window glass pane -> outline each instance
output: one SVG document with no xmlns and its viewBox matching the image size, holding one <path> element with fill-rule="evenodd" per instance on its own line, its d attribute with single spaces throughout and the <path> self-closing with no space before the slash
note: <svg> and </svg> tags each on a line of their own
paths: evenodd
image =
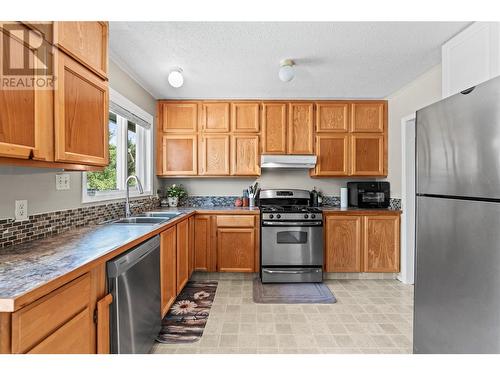
<svg viewBox="0 0 500 375">
<path fill-rule="evenodd" d="M 109 113 L 109 164 L 103 171 L 97 172 L 87 172 L 87 190 L 94 191 L 117 190 L 117 135 L 118 131 L 117 118 L 115 114 Z"/>
<path fill-rule="evenodd" d="M 136 152 L 137 148 L 137 139 L 136 124 L 129 121 L 127 123 L 127 176 L 133 175 L 137 175 L 137 156 Z M 130 181 L 130 186 L 135 186 L 136 183 L 134 179 Z"/>
</svg>

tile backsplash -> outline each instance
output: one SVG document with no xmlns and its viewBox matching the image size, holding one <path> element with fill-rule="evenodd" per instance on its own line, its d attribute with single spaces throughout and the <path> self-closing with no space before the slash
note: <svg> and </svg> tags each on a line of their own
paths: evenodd
<svg viewBox="0 0 500 375">
<path fill-rule="evenodd" d="M 28 220 L 17 222 L 12 219 L 6 219 L 0 220 L 0 248 L 22 243 L 46 237 L 64 232 L 68 230 L 87 225 L 96 224 L 103 221 L 115 219 L 124 216 L 124 202 L 116 202 L 112 203 L 87 206 L 80 208 L 58 211 L 40 214 L 30 215 Z M 159 198 L 154 196 L 141 199 L 136 199 L 131 203 L 136 206 L 132 208 L 133 212 L 137 213 L 153 209 L 159 206 Z"/>
</svg>

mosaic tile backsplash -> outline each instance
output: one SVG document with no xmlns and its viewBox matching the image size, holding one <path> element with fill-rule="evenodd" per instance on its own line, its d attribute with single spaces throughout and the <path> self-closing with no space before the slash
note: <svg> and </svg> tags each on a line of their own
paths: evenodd
<svg viewBox="0 0 500 375">
<path fill-rule="evenodd" d="M 104 221 L 118 218 L 124 216 L 124 202 L 116 202 L 112 203 L 96 205 L 79 208 L 40 214 L 32 215 L 25 221 L 16 222 L 12 219 L 6 219 L 0 220 L 0 248 L 22 243 L 62 233 L 71 229 L 88 225 L 97 224 Z M 158 197 L 150 197 L 146 198 L 133 200 L 131 210 L 135 213 L 152 210 L 158 207 L 160 202 Z"/>
</svg>

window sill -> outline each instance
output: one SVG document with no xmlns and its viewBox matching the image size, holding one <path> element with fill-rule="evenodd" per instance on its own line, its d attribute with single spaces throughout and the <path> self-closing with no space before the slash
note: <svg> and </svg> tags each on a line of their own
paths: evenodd
<svg viewBox="0 0 500 375">
<path fill-rule="evenodd" d="M 127 197 L 124 191 L 120 191 L 118 192 L 98 192 L 94 195 L 84 195 L 83 194 L 81 204 L 89 203 L 94 203 L 98 202 L 111 201 L 123 200 Z M 131 191 L 129 197 L 134 199 L 137 198 L 145 198 L 152 197 L 153 193 L 150 191 L 146 191 L 142 194 L 140 194 L 136 191 Z"/>
</svg>

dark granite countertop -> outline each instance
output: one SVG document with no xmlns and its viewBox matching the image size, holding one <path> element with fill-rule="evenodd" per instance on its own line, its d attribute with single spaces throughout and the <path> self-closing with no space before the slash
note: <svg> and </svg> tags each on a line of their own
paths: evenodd
<svg viewBox="0 0 500 375">
<path fill-rule="evenodd" d="M 0 249 L 0 311 L 6 311 L 5 306 L 12 306 L 12 301 L 21 296 L 55 279 L 71 272 L 105 256 L 122 247 L 149 234 L 153 234 L 196 211 L 201 212 L 228 211 L 226 212 L 259 213 L 259 208 L 206 206 L 208 207 L 193 207 L 159 208 L 153 211 L 182 212 L 180 215 L 159 225 L 107 224 L 82 227 L 53 236 Z"/>
</svg>

